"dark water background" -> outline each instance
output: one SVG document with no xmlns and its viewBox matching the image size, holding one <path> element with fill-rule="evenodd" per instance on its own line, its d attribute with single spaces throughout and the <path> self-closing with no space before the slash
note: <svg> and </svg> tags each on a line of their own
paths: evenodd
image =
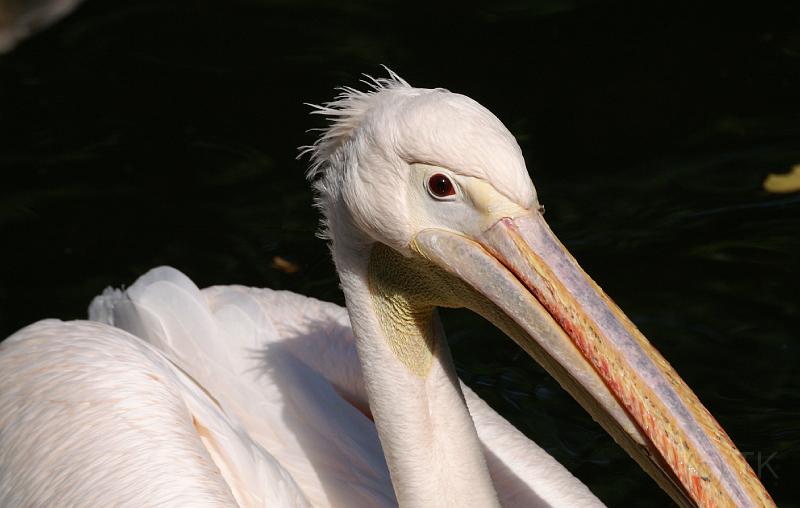
<svg viewBox="0 0 800 508">
<path fill-rule="evenodd" d="M 553 228 L 583 265 L 652 340 L 726 428 L 780 506 L 800 506 L 800 266 L 800 194 L 770 195 L 761 188 L 764 177 L 800 163 L 800 6 L 797 2 L 732 4 L 550 0 L 493 2 L 480 6 L 458 2 L 377 2 L 148 0 L 124 2 L 88 1 L 67 19 L 0 59 L 0 337 L 42 317 L 84 317 L 87 303 L 106 286 L 128 284 L 150 267 L 170 263 L 200 284 L 236 283 L 286 289 L 343 302 L 325 245 L 314 237 L 317 217 L 295 148 L 314 140 L 305 130 L 320 124 L 302 103 L 328 101 L 335 85 L 356 85 L 361 71 L 381 75 L 384 62 L 416 86 L 442 86 L 474 97 L 495 112 L 519 139 Z M 670 506 L 669 500 L 539 367 L 493 328 L 467 313 L 447 312 L 445 323 L 462 377 L 507 418 L 542 445 L 611 506 Z M 270 264 L 276 254 L 298 264 L 300 271 L 288 275 Z"/>
</svg>

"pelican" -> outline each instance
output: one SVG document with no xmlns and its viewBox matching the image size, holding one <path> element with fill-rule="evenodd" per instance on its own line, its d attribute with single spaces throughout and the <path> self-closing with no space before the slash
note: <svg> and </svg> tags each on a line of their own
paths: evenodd
<svg viewBox="0 0 800 508">
<path fill-rule="evenodd" d="M 581 482 L 487 406 L 458 379 L 436 308 L 467 307 L 492 322 L 546 369 L 682 507 L 766 507 L 775 505 L 732 441 L 669 364 L 581 268 L 549 229 L 518 144 L 496 116 L 470 98 L 444 89 L 416 89 L 390 70 L 387 78 L 369 79 L 369 89 L 343 88 L 335 100 L 315 109 L 331 122 L 307 151 L 311 162 L 310 173 L 347 309 L 288 292 L 228 285 L 199 289 L 186 276 L 168 266 L 151 270 L 126 290 L 108 289 L 90 304 L 90 321 L 45 320 L 26 327 L 0 344 L 0 506 L 271 506 L 402 507 L 597 506 L 602 504 Z"/>
</svg>

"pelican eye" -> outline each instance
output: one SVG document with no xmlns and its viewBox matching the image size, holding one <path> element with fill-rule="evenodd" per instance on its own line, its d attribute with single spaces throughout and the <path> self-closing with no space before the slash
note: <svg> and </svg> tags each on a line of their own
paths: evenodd
<svg viewBox="0 0 800 508">
<path fill-rule="evenodd" d="M 440 198 L 444 198 L 455 195 L 455 188 L 449 177 L 441 173 L 436 173 L 429 178 L 428 183 L 428 191 L 435 197 Z"/>
</svg>

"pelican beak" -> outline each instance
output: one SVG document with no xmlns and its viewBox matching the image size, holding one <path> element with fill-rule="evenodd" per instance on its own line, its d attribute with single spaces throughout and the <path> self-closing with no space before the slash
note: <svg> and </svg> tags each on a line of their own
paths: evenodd
<svg viewBox="0 0 800 508">
<path fill-rule="evenodd" d="M 438 229 L 426 229 L 416 234 L 412 247 L 429 260 L 467 283 L 480 296 L 464 303 L 497 325 L 549 371 L 593 416 L 638 463 L 682 506 L 718 507 L 737 506 L 775 506 L 770 497 L 731 440 L 690 389 L 626 316 L 581 268 L 552 232 L 538 211 L 530 211 L 513 218 L 501 218 L 474 238 Z"/>
</svg>

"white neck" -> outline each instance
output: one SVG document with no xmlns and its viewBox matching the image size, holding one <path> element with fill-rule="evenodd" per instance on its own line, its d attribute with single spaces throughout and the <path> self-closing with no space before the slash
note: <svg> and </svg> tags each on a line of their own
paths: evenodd
<svg viewBox="0 0 800 508">
<path fill-rule="evenodd" d="M 370 403 L 399 504 L 404 507 L 500 506 L 486 465 L 474 425 L 466 406 L 440 322 L 434 312 L 426 330 L 417 330 L 432 339 L 432 347 L 424 349 L 428 359 L 423 368 L 409 368 L 408 362 L 398 357 L 397 346 L 391 347 L 385 323 L 381 323 L 381 311 L 370 283 L 370 264 L 371 246 L 348 248 L 336 244 L 334 255 L 347 303 Z"/>
</svg>

